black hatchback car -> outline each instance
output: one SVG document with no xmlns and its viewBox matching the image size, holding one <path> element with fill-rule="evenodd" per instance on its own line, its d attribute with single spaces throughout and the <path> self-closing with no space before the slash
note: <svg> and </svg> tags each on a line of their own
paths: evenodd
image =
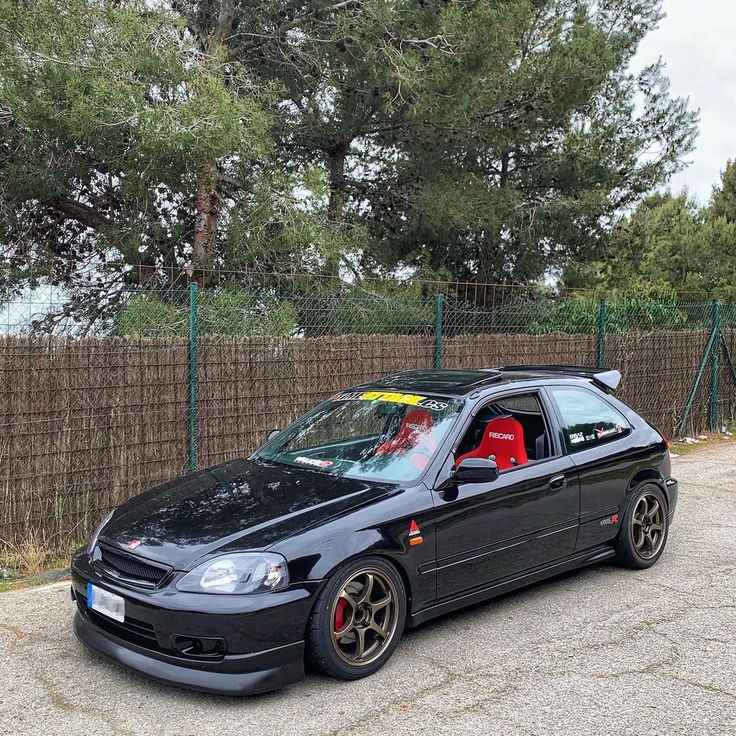
<svg viewBox="0 0 736 736">
<path fill-rule="evenodd" d="M 462 371 L 411 371 L 338 393 L 278 433 L 250 457 L 202 470 L 148 491 L 114 510 L 72 560 L 72 598 L 76 601 L 75 630 L 80 640 L 95 650 L 149 677 L 201 690 L 229 694 L 252 694 L 276 689 L 302 678 L 306 660 L 322 673 L 353 680 L 375 672 L 392 656 L 404 628 L 571 569 L 612 558 L 629 567 L 648 568 L 662 555 L 677 501 L 677 483 L 671 475 L 667 440 L 651 424 L 610 394 L 621 378 L 619 372 L 548 365 Z"/>
</svg>

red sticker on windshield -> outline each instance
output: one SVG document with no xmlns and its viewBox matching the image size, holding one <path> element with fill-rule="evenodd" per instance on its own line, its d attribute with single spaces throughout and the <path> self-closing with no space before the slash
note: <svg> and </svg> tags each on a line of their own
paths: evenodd
<svg viewBox="0 0 736 736">
<path fill-rule="evenodd" d="M 322 460 L 301 456 L 300 456 L 295 459 L 297 463 L 298 462 L 316 467 L 324 468 L 329 466 L 333 464 L 331 460 Z"/>
</svg>

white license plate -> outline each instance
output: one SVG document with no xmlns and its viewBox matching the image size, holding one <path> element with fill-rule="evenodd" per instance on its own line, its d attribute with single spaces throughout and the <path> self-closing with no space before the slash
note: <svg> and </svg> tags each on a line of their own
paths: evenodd
<svg viewBox="0 0 736 736">
<path fill-rule="evenodd" d="M 112 619 L 120 622 L 124 622 L 125 612 L 125 603 L 124 598 L 93 585 L 92 583 L 87 583 L 87 603 L 88 607 Z"/>
</svg>

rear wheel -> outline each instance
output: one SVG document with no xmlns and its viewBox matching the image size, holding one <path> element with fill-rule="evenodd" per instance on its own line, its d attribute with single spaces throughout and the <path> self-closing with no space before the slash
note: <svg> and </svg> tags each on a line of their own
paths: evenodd
<svg viewBox="0 0 736 736">
<path fill-rule="evenodd" d="M 403 632 L 406 610 L 406 593 L 401 577 L 391 564 L 380 558 L 366 558 L 347 565 L 337 572 L 328 582 L 315 604 L 307 630 L 307 658 L 314 668 L 328 675 L 347 680 L 358 679 L 373 673 L 383 666 L 393 653 Z"/>
<path fill-rule="evenodd" d="M 665 547 L 668 535 L 668 519 L 666 498 L 660 488 L 654 485 L 645 485 L 635 492 L 624 515 L 623 524 L 615 543 L 617 559 L 622 565 L 637 569 L 643 569 L 652 566 L 660 557 Z"/>
</svg>

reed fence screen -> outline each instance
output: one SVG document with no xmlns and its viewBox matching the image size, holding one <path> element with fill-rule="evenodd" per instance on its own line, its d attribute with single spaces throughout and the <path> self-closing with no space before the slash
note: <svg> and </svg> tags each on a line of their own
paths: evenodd
<svg viewBox="0 0 736 736">
<path fill-rule="evenodd" d="M 562 364 L 616 367 L 624 374 L 619 395 L 671 437 L 720 429 L 736 419 L 736 304 L 642 300 L 604 301 L 580 298 L 509 298 L 490 304 L 451 293 L 343 291 L 202 287 L 192 284 L 177 288 L 135 287 L 118 292 L 116 304 L 90 314 L 70 305 L 68 295 L 28 293 L 10 298 L 0 309 L 0 551 L 30 537 L 60 548 L 85 538 L 108 509 L 146 489 L 178 475 L 250 453 L 262 443 L 270 430 L 286 426 L 306 409 L 339 390 L 388 374 L 415 368 L 477 368 L 516 364 Z"/>
</svg>

